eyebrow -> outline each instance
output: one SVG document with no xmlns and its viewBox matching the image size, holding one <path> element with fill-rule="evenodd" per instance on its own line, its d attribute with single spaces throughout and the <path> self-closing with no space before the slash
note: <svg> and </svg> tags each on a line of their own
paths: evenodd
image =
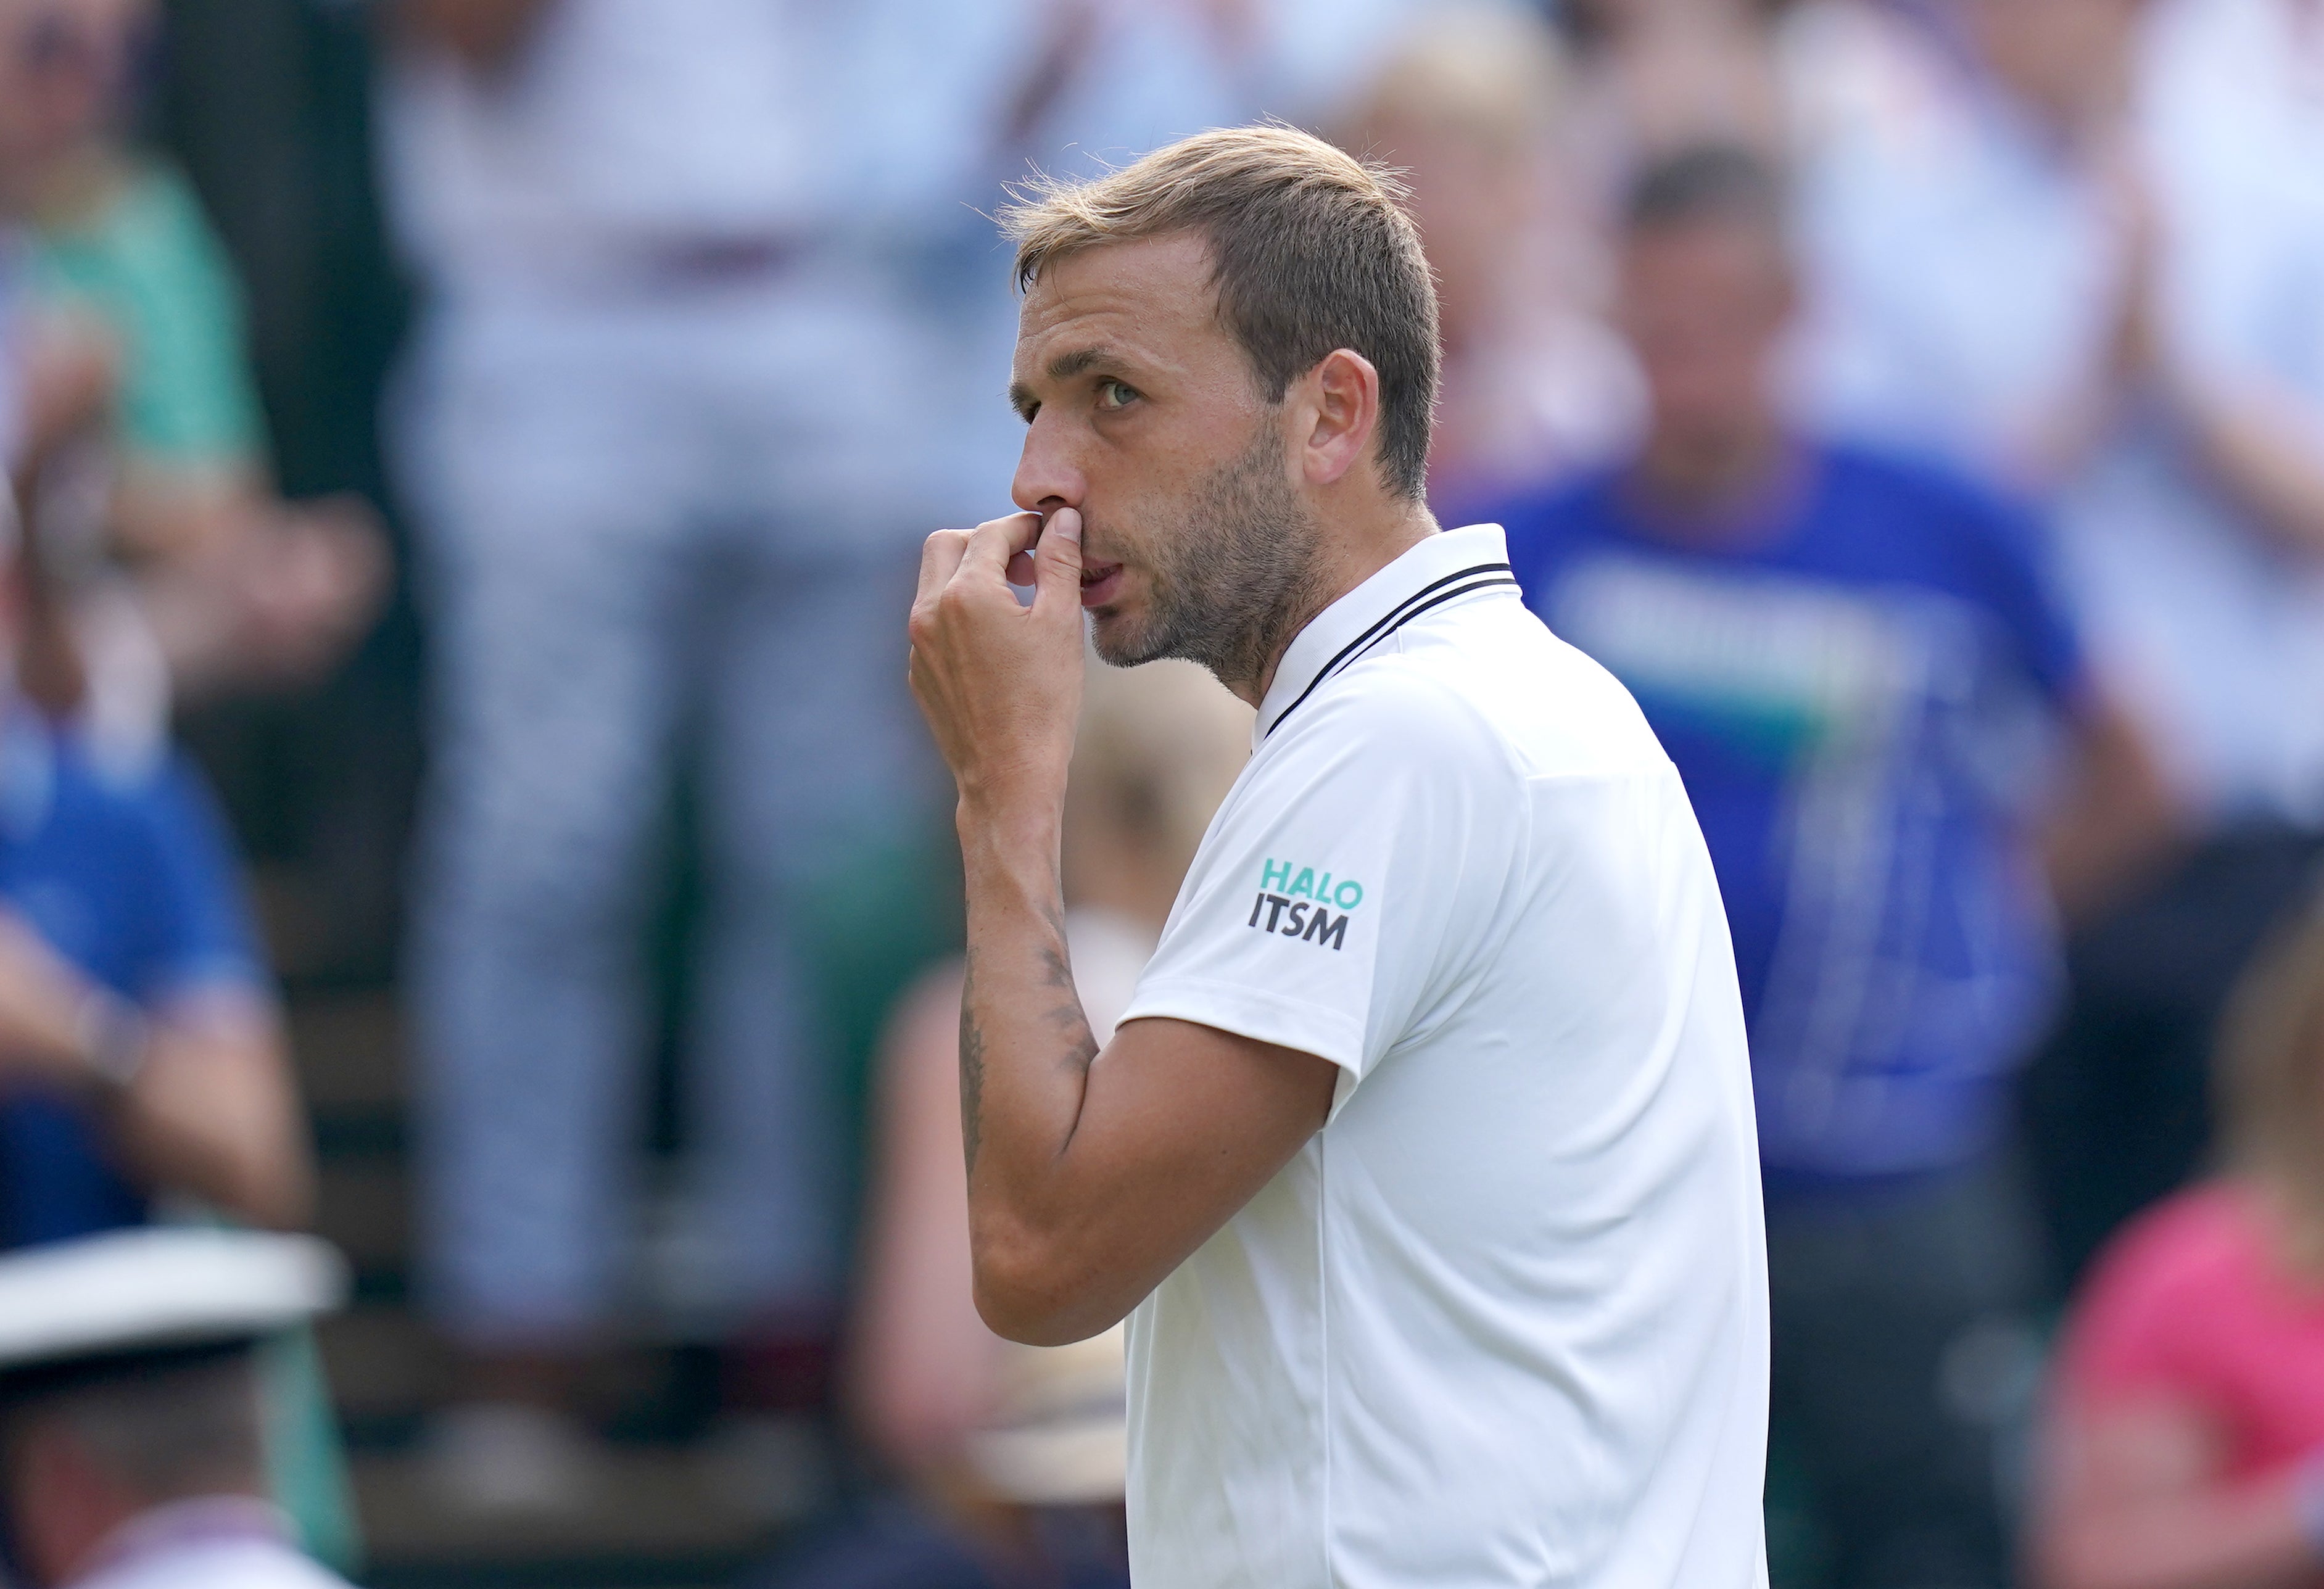
<svg viewBox="0 0 2324 1589">
<path fill-rule="evenodd" d="M 1051 381 L 1064 381 L 1095 369 L 1109 367 L 1119 369 L 1123 368 L 1119 354 L 1106 344 L 1093 344 L 1058 354 L 1048 363 L 1044 372 Z M 1021 417 L 1028 418 L 1039 400 L 1026 383 L 1019 381 L 1011 383 L 1009 395 L 1011 405 Z"/>
<path fill-rule="evenodd" d="M 1116 363 L 1114 351 L 1102 344 L 1062 354 L 1052 359 L 1046 371 L 1052 381 L 1066 380 L 1103 364 Z"/>
</svg>

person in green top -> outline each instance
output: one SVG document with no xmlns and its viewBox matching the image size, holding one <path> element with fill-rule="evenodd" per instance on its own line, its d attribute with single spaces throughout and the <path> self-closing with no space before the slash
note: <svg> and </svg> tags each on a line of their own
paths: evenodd
<svg viewBox="0 0 2324 1589">
<path fill-rule="evenodd" d="M 61 668 L 49 704 L 81 712 L 102 741 L 132 753 L 161 743 L 171 699 L 298 684 L 319 673 L 353 641 L 374 610 L 387 571 L 383 540 L 370 511 L 350 499 L 290 504 L 272 486 L 263 411 L 244 355 L 243 309 L 232 267 L 189 186 L 171 166 L 131 148 L 115 128 L 119 66 L 147 9 L 143 0 L 5 0 L 28 46 L 48 41 L 32 69 L 85 79 L 78 97 L 60 93 L 43 140 L 0 149 L 0 203 L 14 209 L 27 236 L 17 273 L 33 341 L 98 351 L 108 390 L 94 422 L 41 438 L 16 474 L 42 569 L 62 591 L 78 666 Z"/>
<path fill-rule="evenodd" d="M 175 169 L 158 161 L 107 150 L 82 155 L 75 190 L 54 193 L 29 253 L 35 298 L 84 308 L 115 335 L 124 355 L 114 415 L 117 444 L 138 465 L 169 471 L 244 471 L 266 452 L 263 419 L 244 356 L 244 314 L 232 267 L 188 183 Z"/>
</svg>

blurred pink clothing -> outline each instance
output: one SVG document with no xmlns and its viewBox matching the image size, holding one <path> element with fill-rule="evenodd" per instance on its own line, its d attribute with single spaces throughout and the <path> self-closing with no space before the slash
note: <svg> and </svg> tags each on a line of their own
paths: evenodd
<svg viewBox="0 0 2324 1589">
<path fill-rule="evenodd" d="M 2242 1480 L 2280 1471 L 2324 1448 L 2324 1280 L 2303 1280 L 2284 1272 L 2267 1239 L 2257 1202 L 2245 1189 L 2214 1182 L 2165 1200 L 2129 1226 L 2101 1259 L 2070 1319 L 2061 1355 L 2061 1392 L 2083 1417 L 2136 1401 L 2164 1401 L 2200 1411 L 2221 1436 L 2228 1476 Z"/>
</svg>

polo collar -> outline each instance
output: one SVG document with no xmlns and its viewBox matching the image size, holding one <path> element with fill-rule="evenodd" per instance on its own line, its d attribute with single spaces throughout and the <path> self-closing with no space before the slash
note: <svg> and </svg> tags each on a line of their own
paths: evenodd
<svg viewBox="0 0 2324 1589">
<path fill-rule="evenodd" d="M 1488 587 L 1517 586 L 1500 526 L 1482 524 L 1432 534 L 1323 610 L 1293 638 L 1271 682 L 1254 725 L 1254 749 L 1320 685 L 1385 640 L 1406 622 L 1443 603 Z"/>
</svg>

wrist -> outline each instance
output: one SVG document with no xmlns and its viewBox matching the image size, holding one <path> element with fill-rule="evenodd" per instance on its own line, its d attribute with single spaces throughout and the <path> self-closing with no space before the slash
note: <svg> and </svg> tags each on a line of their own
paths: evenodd
<svg viewBox="0 0 2324 1589">
<path fill-rule="evenodd" d="M 964 853 L 990 850 L 1054 854 L 1062 840 L 1062 798 L 1047 799 L 988 787 L 974 791 L 963 787 L 955 809 L 955 830 Z"/>
</svg>

